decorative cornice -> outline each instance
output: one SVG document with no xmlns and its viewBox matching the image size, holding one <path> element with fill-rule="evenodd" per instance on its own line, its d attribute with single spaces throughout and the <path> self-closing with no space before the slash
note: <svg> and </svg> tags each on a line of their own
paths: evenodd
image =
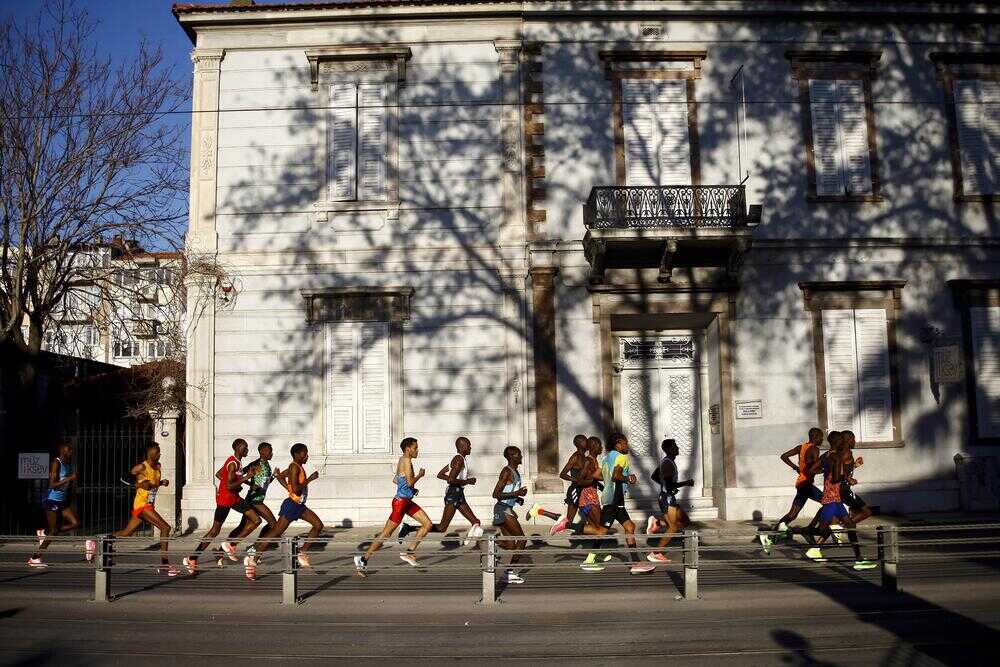
<svg viewBox="0 0 1000 667">
<path fill-rule="evenodd" d="M 311 86 L 314 91 L 318 89 L 320 63 L 334 61 L 389 61 L 395 63 L 397 71 L 397 79 L 400 85 L 405 84 L 406 72 L 406 62 L 412 58 L 412 52 L 409 47 L 391 46 L 376 46 L 340 46 L 306 49 L 305 54 L 310 66 L 310 78 Z"/>
<path fill-rule="evenodd" d="M 191 59 L 194 64 L 195 72 L 218 70 L 226 53 L 225 49 L 219 49 L 199 48 L 193 50 L 190 55 Z"/>
<path fill-rule="evenodd" d="M 311 324 L 326 322 L 351 321 L 379 321 L 402 322 L 410 319 L 410 300 L 414 292 L 414 288 L 407 286 L 373 286 L 371 287 L 354 287 L 311 289 L 301 289 L 300 293 L 306 302 L 306 321 Z"/>
<path fill-rule="evenodd" d="M 599 51 L 599 56 L 605 65 L 605 73 L 608 79 L 626 77 L 630 75 L 641 76 L 645 73 L 659 71 L 671 71 L 685 74 L 687 78 L 700 78 L 702 61 L 707 57 L 707 50 L 660 50 L 638 49 L 613 49 Z M 668 64 L 678 62 L 691 63 L 691 70 L 681 70 Z M 645 63 L 643 67 L 627 67 L 627 63 Z"/>
<path fill-rule="evenodd" d="M 786 58 L 791 62 L 793 77 L 799 79 L 808 77 L 820 71 L 852 69 L 860 69 L 873 76 L 877 70 L 882 54 L 882 50 L 804 50 L 790 49 L 785 52 Z"/>
</svg>

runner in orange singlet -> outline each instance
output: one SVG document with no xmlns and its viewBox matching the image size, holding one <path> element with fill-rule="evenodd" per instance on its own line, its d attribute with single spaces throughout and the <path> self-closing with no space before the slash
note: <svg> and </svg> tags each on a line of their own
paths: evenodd
<svg viewBox="0 0 1000 667">
<path fill-rule="evenodd" d="M 796 493 L 790 509 L 777 523 L 771 530 L 778 531 L 783 531 L 790 535 L 789 525 L 793 522 L 809 499 L 819 503 L 823 493 L 814 485 L 813 480 L 815 474 L 812 469 L 819 455 L 819 447 L 822 443 L 824 435 L 821 429 L 814 427 L 809 430 L 807 442 L 792 448 L 783 453 L 780 459 L 797 473 L 797 478 L 795 484 Z M 770 536 L 762 533 L 758 536 L 766 554 L 770 552 L 773 541 Z M 793 456 L 797 456 L 797 462 L 792 461 Z"/>
</svg>

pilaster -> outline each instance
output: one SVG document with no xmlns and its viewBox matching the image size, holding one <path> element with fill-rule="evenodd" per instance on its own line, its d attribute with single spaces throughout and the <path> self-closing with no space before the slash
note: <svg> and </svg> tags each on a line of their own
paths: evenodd
<svg viewBox="0 0 1000 667">
<path fill-rule="evenodd" d="M 494 46 L 499 55 L 499 60 L 501 95 L 500 126 L 502 167 L 501 176 L 502 202 L 502 218 L 499 231 L 499 242 L 501 246 L 524 244 L 525 239 L 524 200 L 525 202 L 522 136 L 520 55 L 521 51 L 521 40 L 494 40 Z"/>
</svg>

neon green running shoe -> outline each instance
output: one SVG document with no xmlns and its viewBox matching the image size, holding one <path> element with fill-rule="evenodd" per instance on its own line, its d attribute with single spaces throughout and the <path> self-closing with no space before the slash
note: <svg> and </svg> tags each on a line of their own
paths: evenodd
<svg viewBox="0 0 1000 667">
<path fill-rule="evenodd" d="M 859 560 L 854 563 L 853 569 L 858 570 L 865 570 L 874 569 L 878 567 L 878 563 L 873 561 L 863 560 Z"/>
<path fill-rule="evenodd" d="M 809 549 L 805 553 L 806 557 L 816 562 L 825 562 L 828 560 L 824 558 L 821 551 L 818 547 L 814 547 Z"/>
</svg>

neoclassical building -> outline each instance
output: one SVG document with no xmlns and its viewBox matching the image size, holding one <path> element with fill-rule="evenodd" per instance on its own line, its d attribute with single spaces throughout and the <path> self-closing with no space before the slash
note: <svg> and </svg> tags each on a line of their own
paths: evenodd
<svg viewBox="0 0 1000 667">
<path fill-rule="evenodd" d="M 558 506 L 564 488 L 557 475 L 576 434 L 627 433 L 637 476 L 630 498 L 639 515 L 653 505 L 652 471 L 663 437 L 678 440 L 681 475 L 695 480 L 685 499 L 696 517 L 780 516 L 790 501 L 795 474 L 777 458 L 814 427 L 855 432 L 863 461 L 857 491 L 883 511 L 953 509 L 961 504 L 955 456 L 987 461 L 1000 441 L 1000 16 L 988 3 L 943 3 L 932 13 L 915 3 L 635 2 L 344 0 L 280 5 L 246 2 L 174 5 L 174 14 L 194 44 L 190 248 L 216 255 L 235 275 L 235 298 L 214 301 L 191 326 L 184 513 L 203 523 L 214 506 L 213 476 L 236 437 L 274 443 L 282 468 L 292 442 L 305 442 L 321 478 L 310 487 L 309 504 L 329 523 L 377 523 L 386 517 L 400 438 L 415 435 L 427 475 L 418 501 L 436 515 L 445 486 L 433 476 L 451 457 L 456 436 L 472 439 L 473 505 L 486 516 L 504 445 L 521 446 L 531 496 Z M 192 300 L 218 285 L 189 284 Z"/>
</svg>

